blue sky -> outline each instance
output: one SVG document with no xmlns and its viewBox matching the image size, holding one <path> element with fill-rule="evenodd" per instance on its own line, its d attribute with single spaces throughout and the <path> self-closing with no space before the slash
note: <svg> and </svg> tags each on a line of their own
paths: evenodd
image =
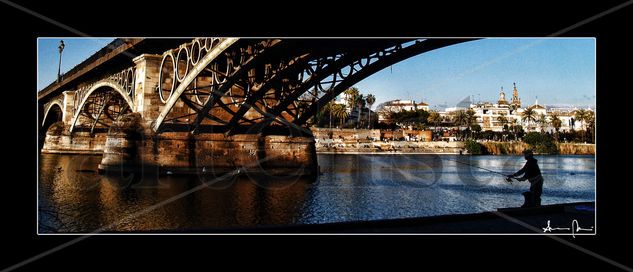
<svg viewBox="0 0 633 272">
<path fill-rule="evenodd" d="M 594 38 L 559 38 L 537 39 L 495 38 L 467 42 L 431 51 L 408 59 L 379 72 L 356 84 L 362 94 L 372 93 L 378 99 L 374 106 L 391 99 L 411 99 L 427 102 L 432 106 L 442 104 L 452 106 L 468 95 L 473 95 L 475 100 L 494 101 L 498 99 L 499 91 L 502 85 L 507 97 L 511 97 L 512 83 L 516 82 L 523 104 L 532 104 L 538 95 L 539 104 L 553 105 L 558 104 L 595 106 L 595 49 L 596 43 Z M 38 91 L 56 79 L 59 54 L 57 49 L 60 38 L 39 38 L 38 43 Z M 62 59 L 62 72 L 67 71 L 110 42 L 112 38 L 99 39 L 91 38 L 62 38 L 66 44 Z"/>
<path fill-rule="evenodd" d="M 442 48 L 419 55 L 396 64 L 369 77 L 356 85 L 363 94 L 369 92 L 376 95 L 378 103 L 395 98 L 422 100 L 432 105 L 445 104 L 452 106 L 468 95 L 473 95 L 475 100 L 494 101 L 498 99 L 500 89 L 503 85 L 507 98 L 511 97 L 512 85 L 516 81 L 522 103 L 532 104 L 538 95 L 539 104 L 548 104 L 595 105 L 595 42 L 594 38 L 560 39 L 487 39 L 468 42 Z"/>
<path fill-rule="evenodd" d="M 57 74 L 59 63 L 59 46 L 60 40 L 63 40 L 65 45 L 62 55 L 62 62 L 61 69 L 62 73 L 68 71 L 81 62 L 111 42 L 114 38 L 107 38 L 103 39 L 99 38 L 39 38 L 37 46 L 38 50 L 38 76 L 37 89 L 41 90 L 57 79 Z"/>
</svg>

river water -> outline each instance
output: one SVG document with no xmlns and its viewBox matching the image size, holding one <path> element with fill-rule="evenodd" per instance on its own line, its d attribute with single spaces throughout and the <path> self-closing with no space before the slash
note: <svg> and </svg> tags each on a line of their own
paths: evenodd
<svg viewBox="0 0 633 272">
<path fill-rule="evenodd" d="M 502 176 L 467 164 L 511 174 L 521 168 L 525 160 L 519 156 L 473 156 L 409 154 L 399 155 L 363 155 L 319 154 L 318 159 L 322 174 L 315 179 L 286 177 L 280 178 L 243 176 L 218 178 L 204 175 L 190 176 L 163 176 L 157 177 L 134 175 L 104 176 L 95 172 L 101 156 L 41 154 L 40 159 L 40 177 L 38 189 L 38 224 L 40 233 L 69 233 L 147 231 L 179 231 L 271 225 L 304 224 L 413 217 L 483 212 L 505 207 L 517 207 L 523 203 L 522 192 L 528 190 L 529 182 L 506 182 Z M 548 204 L 595 200 L 595 156 L 554 156 L 536 156 L 544 178 L 543 204 Z"/>
</svg>

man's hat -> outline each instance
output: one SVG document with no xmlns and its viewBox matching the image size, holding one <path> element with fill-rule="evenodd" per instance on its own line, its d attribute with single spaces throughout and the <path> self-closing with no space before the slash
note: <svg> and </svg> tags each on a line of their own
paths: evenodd
<svg viewBox="0 0 633 272">
<path fill-rule="evenodd" d="M 530 149 L 525 149 L 522 153 L 526 155 L 533 155 L 533 151 Z"/>
</svg>

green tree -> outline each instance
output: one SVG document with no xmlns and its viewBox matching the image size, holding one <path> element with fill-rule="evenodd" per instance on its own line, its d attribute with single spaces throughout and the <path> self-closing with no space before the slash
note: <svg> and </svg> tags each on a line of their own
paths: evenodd
<svg viewBox="0 0 633 272">
<path fill-rule="evenodd" d="M 472 138 L 473 137 L 472 132 L 472 127 L 475 123 L 476 125 L 476 120 L 475 111 L 472 109 L 468 109 L 466 112 L 467 129 L 470 131 L 470 138 Z"/>
<path fill-rule="evenodd" d="M 554 128 L 556 133 L 555 140 L 558 141 L 559 139 L 559 132 L 562 125 L 562 121 L 556 113 L 552 113 L 551 115 L 550 113 L 550 122 Z"/>
<path fill-rule="evenodd" d="M 476 120 L 475 111 L 473 109 L 469 109 L 466 111 L 467 121 L 466 119 L 468 127 L 469 126 L 476 122 Z"/>
<path fill-rule="evenodd" d="M 478 155 L 483 154 L 484 149 L 481 144 L 476 141 L 470 139 L 465 142 L 465 147 L 469 154 L 474 155 Z"/>
<path fill-rule="evenodd" d="M 531 122 L 535 122 L 536 120 L 536 114 L 537 114 L 533 109 L 529 108 L 525 109 L 521 114 L 521 119 L 523 122 L 527 122 L 527 127 L 529 132 Z"/>
<path fill-rule="evenodd" d="M 469 122 L 468 114 L 463 110 L 459 110 L 455 112 L 453 112 L 452 120 L 454 125 L 458 126 L 458 128 L 459 128 L 464 125 L 468 126 Z M 460 134 L 463 134 L 463 131 L 460 130 Z"/>
<path fill-rule="evenodd" d="M 368 106 L 368 127 L 369 128 L 371 129 L 371 108 L 374 103 L 375 103 L 376 99 L 374 95 L 372 94 L 367 94 L 365 99 Z"/>
<path fill-rule="evenodd" d="M 558 154 L 558 148 L 552 139 L 550 135 L 534 132 L 529 132 L 523 137 L 523 141 L 527 144 L 538 153 L 549 154 Z"/>
<path fill-rule="evenodd" d="M 482 130 L 482 127 L 478 124 L 473 124 L 471 125 L 471 129 L 475 134 L 475 138 L 477 138 L 479 134 Z"/>
<path fill-rule="evenodd" d="M 468 117 L 465 111 L 463 110 L 459 110 L 455 112 L 453 112 L 452 121 L 454 125 L 459 126 L 466 125 L 468 122 Z"/>
<path fill-rule="evenodd" d="M 582 140 L 584 143 L 585 139 L 586 126 L 586 122 L 585 120 L 587 119 L 588 111 L 587 111 L 583 109 L 579 109 L 578 111 L 577 109 L 574 115 L 575 115 L 575 119 L 581 121 L 582 121 L 583 132 L 581 135 Z"/>
<path fill-rule="evenodd" d="M 512 131 L 514 135 L 514 139 L 518 139 L 518 135 L 517 135 L 519 131 L 519 127 L 520 127 L 518 124 L 518 120 L 513 118 L 511 122 L 511 131 Z"/>
<path fill-rule="evenodd" d="M 541 113 L 538 117 L 537 122 L 539 125 L 542 134 L 543 133 L 545 132 L 545 127 L 548 125 L 548 121 L 546 115 L 542 114 Z"/>
<path fill-rule="evenodd" d="M 434 124 L 435 127 L 434 130 L 437 131 L 437 127 L 439 123 L 440 123 L 442 119 L 440 115 L 437 111 L 431 111 L 427 119 L 427 122 L 431 124 Z"/>
<path fill-rule="evenodd" d="M 590 132 L 591 138 L 591 142 L 594 143 L 595 143 L 595 113 L 592 111 L 588 111 L 590 110 L 586 111 L 586 115 L 584 119 L 583 118 L 583 123 L 586 124 L 587 131 Z"/>
<path fill-rule="evenodd" d="M 345 105 L 337 104 L 335 104 L 332 109 L 332 113 L 336 118 L 340 119 L 341 128 L 343 128 L 344 121 L 346 120 L 349 115 L 349 113 L 348 113 Z"/>
<path fill-rule="evenodd" d="M 390 117 L 393 121 L 403 126 L 415 126 L 419 128 L 426 124 L 428 119 L 429 113 L 425 111 L 420 109 L 414 110 L 404 110 L 396 112 L 391 112 Z"/>
<path fill-rule="evenodd" d="M 356 124 L 357 129 L 360 124 L 362 110 L 365 105 L 365 99 L 362 94 L 358 94 L 355 98 L 355 105 L 358 106 L 358 118 Z"/>
<path fill-rule="evenodd" d="M 356 101 L 359 94 L 360 94 L 358 89 L 355 87 L 351 87 L 344 91 L 345 96 L 346 94 L 346 99 L 347 105 L 352 111 L 355 105 L 356 105 Z"/>
<path fill-rule="evenodd" d="M 502 127 L 506 128 L 508 123 L 509 123 L 508 118 L 507 118 L 505 113 L 499 113 L 501 114 L 497 117 L 497 121 L 501 124 Z"/>
</svg>

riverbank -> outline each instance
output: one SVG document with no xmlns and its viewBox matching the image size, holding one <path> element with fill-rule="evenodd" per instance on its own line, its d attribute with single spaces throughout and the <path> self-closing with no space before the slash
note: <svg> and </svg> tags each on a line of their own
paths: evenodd
<svg viewBox="0 0 633 272">
<path fill-rule="evenodd" d="M 466 154 L 465 142 L 456 141 L 431 141 L 431 131 L 421 131 L 403 130 L 393 131 L 374 129 L 341 129 L 311 128 L 314 135 L 316 150 L 318 154 L 399 154 L 403 153 L 410 154 Z M 510 142 L 480 141 L 483 153 L 493 155 L 521 155 L 523 150 L 530 148 L 527 144 L 520 142 Z M 595 145 L 578 143 L 557 143 L 559 154 L 564 155 L 595 155 Z"/>
<path fill-rule="evenodd" d="M 459 154 L 465 152 L 464 145 L 462 142 L 419 142 L 397 141 L 371 141 L 367 140 L 345 141 L 338 139 L 320 139 L 315 142 L 317 153 L 323 154 L 334 154 L 338 153 L 345 154 L 397 154 L 401 153 L 414 154 Z"/>
<path fill-rule="evenodd" d="M 442 141 L 430 142 L 398 141 L 382 141 L 360 140 L 326 139 L 317 139 L 315 144 L 317 153 L 322 154 L 461 154 L 467 154 L 464 142 L 446 142 Z M 481 144 L 485 154 L 496 155 L 521 155 L 523 150 L 527 149 L 529 146 L 522 142 L 478 142 Z M 558 143 L 559 155 L 595 155 L 595 144 L 568 143 Z"/>
<path fill-rule="evenodd" d="M 529 145 L 523 142 L 479 142 L 482 146 L 486 154 L 497 155 L 521 155 L 524 150 L 529 148 Z M 595 144 L 571 143 L 557 143 L 558 150 L 560 155 L 595 155 Z"/>
</svg>

